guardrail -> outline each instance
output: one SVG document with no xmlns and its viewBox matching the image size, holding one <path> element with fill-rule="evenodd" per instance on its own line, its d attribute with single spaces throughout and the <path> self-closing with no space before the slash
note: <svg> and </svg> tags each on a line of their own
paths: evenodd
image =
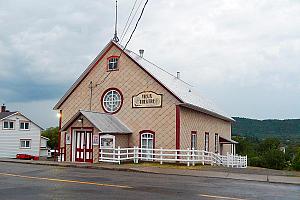
<svg viewBox="0 0 300 200">
<path fill-rule="evenodd" d="M 202 150 L 188 149 L 184 150 L 166 149 L 148 149 L 136 147 L 130 148 L 121 148 L 120 147 L 113 149 L 100 149 L 99 154 L 99 162 L 108 162 L 121 164 L 121 162 L 126 161 L 132 161 L 137 164 L 140 161 L 147 161 L 158 162 L 162 164 L 165 162 L 175 162 L 186 163 L 187 166 L 199 164 L 221 165 L 226 167 L 247 168 L 247 156 L 234 155 L 227 153 L 227 155 L 222 155 L 215 153 Z"/>
</svg>

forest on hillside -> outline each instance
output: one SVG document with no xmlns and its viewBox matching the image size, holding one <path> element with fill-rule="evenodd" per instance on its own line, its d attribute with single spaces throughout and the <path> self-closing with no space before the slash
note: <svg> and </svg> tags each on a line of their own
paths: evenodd
<svg viewBox="0 0 300 200">
<path fill-rule="evenodd" d="M 257 138 L 261 139 L 270 138 L 277 138 L 281 140 L 282 141 L 289 141 L 300 142 L 300 119 L 293 119 L 281 120 L 271 119 L 265 120 L 247 119 L 249 118 L 232 117 L 237 121 L 233 123 L 232 130 L 232 134 L 236 136 L 256 137 Z"/>
</svg>

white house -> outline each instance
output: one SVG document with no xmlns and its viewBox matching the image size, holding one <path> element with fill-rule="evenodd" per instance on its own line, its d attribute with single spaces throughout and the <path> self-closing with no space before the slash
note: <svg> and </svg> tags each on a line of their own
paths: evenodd
<svg viewBox="0 0 300 200">
<path fill-rule="evenodd" d="M 6 106 L 2 105 L 0 115 L 0 157 L 5 158 L 15 158 L 17 154 L 27 154 L 32 156 L 36 156 L 40 157 L 47 156 L 47 142 L 49 139 L 41 136 L 41 132 L 43 129 L 38 125 L 29 119 L 21 113 L 16 111 L 12 112 L 6 110 Z"/>
</svg>

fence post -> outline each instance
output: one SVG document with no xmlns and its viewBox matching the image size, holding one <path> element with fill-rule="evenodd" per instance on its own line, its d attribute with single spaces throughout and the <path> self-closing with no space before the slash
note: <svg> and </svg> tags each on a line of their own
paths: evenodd
<svg viewBox="0 0 300 200">
<path fill-rule="evenodd" d="M 133 157 L 134 163 L 137 163 L 137 157 L 136 146 L 134 146 L 133 154 L 134 154 L 133 156 L 134 158 Z"/>
<path fill-rule="evenodd" d="M 204 162 L 205 158 L 204 157 L 205 153 L 206 152 L 202 151 L 202 165 L 204 165 Z"/>
<path fill-rule="evenodd" d="M 126 154 L 127 154 L 126 158 L 128 161 L 129 157 L 129 151 L 127 147 Z"/>
<path fill-rule="evenodd" d="M 188 162 L 187 160 L 187 166 L 190 166 L 190 151 L 188 147 L 187 149 L 187 158 Z"/>
<path fill-rule="evenodd" d="M 227 163 L 226 164 L 228 168 L 229 166 L 229 153 L 227 151 Z"/>
<path fill-rule="evenodd" d="M 118 164 L 120 165 L 121 164 L 120 155 L 120 146 L 118 146 Z"/>
<path fill-rule="evenodd" d="M 192 150 L 192 165 L 195 166 L 195 151 L 193 147 Z"/>
<path fill-rule="evenodd" d="M 214 156 L 213 158 L 214 154 L 212 152 L 208 153 L 210 154 L 211 160 L 211 166 L 213 166 L 214 161 L 213 160 Z"/>
<path fill-rule="evenodd" d="M 163 164 L 162 155 L 162 146 L 160 149 L 160 164 Z"/>
</svg>

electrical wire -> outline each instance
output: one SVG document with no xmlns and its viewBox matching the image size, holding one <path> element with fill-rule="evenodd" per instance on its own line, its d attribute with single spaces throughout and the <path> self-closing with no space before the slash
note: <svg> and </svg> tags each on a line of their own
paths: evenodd
<svg viewBox="0 0 300 200">
<path fill-rule="evenodd" d="M 125 50 L 128 44 L 132 38 L 133 35 L 136 30 L 137 27 L 139 23 L 144 12 L 146 6 L 148 2 L 148 0 L 146 0 L 145 4 L 144 5 L 140 15 L 138 19 L 132 32 L 125 46 L 124 45 L 124 50 Z"/>
<path fill-rule="evenodd" d="M 135 0 L 135 1 L 132 8 L 130 13 L 128 17 L 125 25 L 122 32 L 121 37 L 122 38 L 124 33 L 126 29 L 131 16 L 134 10 L 135 6 L 137 2 L 137 0 Z"/>
<path fill-rule="evenodd" d="M 127 32 L 129 29 L 138 11 L 143 1 L 144 0 L 141 0 L 132 18 L 131 19 L 131 20 L 124 33 L 122 37 L 121 38 L 121 42 L 119 43 L 122 43 L 123 39 L 124 39 L 126 34 L 127 34 Z"/>
</svg>

